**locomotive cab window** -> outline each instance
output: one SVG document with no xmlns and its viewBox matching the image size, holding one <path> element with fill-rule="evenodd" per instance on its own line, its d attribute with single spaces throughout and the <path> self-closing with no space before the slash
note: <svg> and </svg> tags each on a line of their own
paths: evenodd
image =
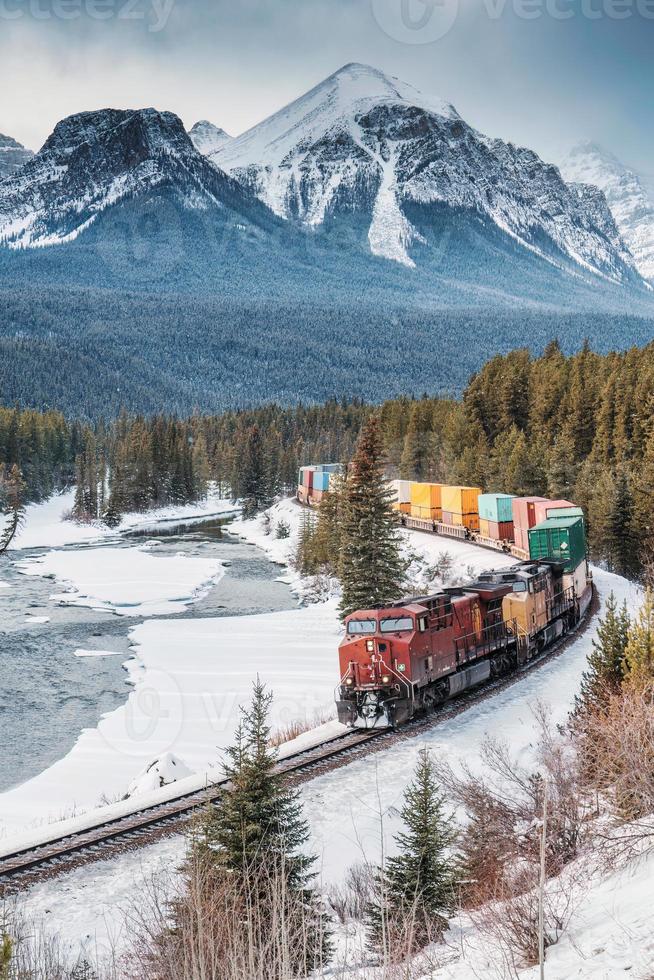
<svg viewBox="0 0 654 980">
<path fill-rule="evenodd" d="M 380 628 L 382 633 L 398 632 L 411 630 L 415 627 L 411 617 L 400 617 L 398 618 L 388 618 L 380 620 Z"/>
<path fill-rule="evenodd" d="M 420 632 L 426 632 L 427 628 L 427 617 L 422 616 L 418 620 L 418 628 Z"/>
<path fill-rule="evenodd" d="M 347 630 L 348 634 L 351 635 L 368 634 L 375 633 L 377 625 L 375 620 L 370 619 L 366 620 L 352 620 L 348 623 Z"/>
</svg>

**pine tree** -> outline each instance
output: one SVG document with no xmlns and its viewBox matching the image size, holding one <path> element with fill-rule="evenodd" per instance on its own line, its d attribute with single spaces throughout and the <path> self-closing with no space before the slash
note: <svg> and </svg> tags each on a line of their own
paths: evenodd
<svg viewBox="0 0 654 980">
<path fill-rule="evenodd" d="M 358 443 L 346 484 L 342 523 L 340 578 L 342 589 L 340 610 L 343 617 L 356 610 L 376 607 L 400 598 L 404 573 L 397 517 L 392 507 L 392 495 L 384 479 L 383 445 L 379 419 L 373 415 L 365 425 Z"/>
<path fill-rule="evenodd" d="M 0 517 L 4 517 L 4 521 L 0 521 L 0 554 L 6 551 L 19 529 L 24 519 L 26 486 L 18 464 L 13 464 L 8 473 L 4 464 L 0 463 Z"/>
<path fill-rule="evenodd" d="M 98 980 L 97 975 L 86 958 L 82 957 L 77 963 L 70 974 L 70 980 Z"/>
<path fill-rule="evenodd" d="M 447 917 L 454 908 L 456 877 L 449 849 L 454 839 L 450 821 L 444 814 L 444 800 L 437 782 L 434 763 L 427 749 L 421 749 L 413 780 L 405 792 L 401 816 L 405 828 L 396 835 L 395 840 L 399 853 L 389 859 L 378 875 L 379 897 L 369 908 L 370 945 L 372 949 L 381 950 L 393 957 L 408 954 L 441 937 L 447 925 Z"/>
<path fill-rule="evenodd" d="M 612 591 L 606 601 L 604 618 L 600 620 L 597 630 L 597 638 L 592 640 L 592 650 L 588 657 L 588 666 L 581 679 L 580 693 L 575 700 L 574 719 L 583 725 L 584 717 L 603 708 L 611 695 L 618 692 L 625 676 L 626 666 L 625 658 L 630 626 L 630 620 L 625 602 L 619 611 L 615 595 Z"/>
<path fill-rule="evenodd" d="M 627 640 L 625 650 L 625 683 L 639 690 L 647 688 L 654 684 L 654 593 L 648 588 L 645 593 L 644 601 L 634 621 L 630 623 L 627 633 Z"/>
<path fill-rule="evenodd" d="M 318 960 L 329 951 L 329 942 L 320 902 L 311 887 L 315 874 L 311 869 L 316 859 L 302 852 L 309 838 L 309 827 L 303 816 L 299 791 L 286 786 L 282 775 L 276 771 L 276 754 L 270 746 L 271 731 L 268 719 L 272 697 L 258 678 L 253 687 L 252 702 L 248 709 L 242 709 L 234 743 L 227 751 L 225 774 L 229 781 L 216 806 L 212 807 L 201 833 L 197 834 L 194 841 L 196 853 L 209 859 L 217 871 L 237 875 L 247 894 L 249 904 L 263 904 L 259 917 L 265 917 L 265 903 L 270 900 L 270 883 L 284 878 L 288 915 L 298 917 L 309 936 L 308 947 L 312 961 Z M 297 965 L 306 968 L 306 962 Z"/>
<path fill-rule="evenodd" d="M 603 543 L 608 569 L 619 575 L 630 578 L 635 577 L 638 571 L 638 544 L 634 521 L 634 504 L 626 468 L 622 465 L 612 478 L 612 491 L 608 498 L 603 500 L 603 508 L 605 513 Z"/>
</svg>

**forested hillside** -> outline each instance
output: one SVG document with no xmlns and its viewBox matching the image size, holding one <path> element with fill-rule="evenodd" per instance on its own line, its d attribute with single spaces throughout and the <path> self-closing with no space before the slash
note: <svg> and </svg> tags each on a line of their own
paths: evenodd
<svg viewBox="0 0 654 980">
<path fill-rule="evenodd" d="M 373 411 L 380 413 L 390 475 L 444 482 L 465 483 L 520 494 L 540 494 L 571 499 L 586 508 L 592 557 L 621 574 L 639 575 L 652 549 L 651 533 L 654 522 L 654 345 L 624 353 L 597 354 L 586 344 L 580 352 L 568 358 L 554 341 L 535 359 L 525 348 L 492 359 L 469 382 L 461 399 L 399 397 L 376 407 L 361 402 L 329 401 L 320 406 L 281 407 L 274 404 L 216 415 L 196 414 L 186 419 L 121 415 L 115 423 L 89 426 L 66 422 L 60 414 L 6 409 L 0 412 L 0 463 L 21 467 L 30 500 L 73 482 L 76 468 L 79 487 L 77 510 L 79 518 L 99 518 L 109 509 L 113 519 L 123 511 L 202 498 L 211 479 L 227 494 L 246 500 L 253 511 L 294 488 L 298 469 L 302 463 L 350 460 L 361 426 Z"/>
</svg>

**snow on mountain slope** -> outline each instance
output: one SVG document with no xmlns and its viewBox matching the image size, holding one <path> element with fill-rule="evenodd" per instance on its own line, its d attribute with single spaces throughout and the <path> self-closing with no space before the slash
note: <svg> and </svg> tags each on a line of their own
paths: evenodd
<svg viewBox="0 0 654 980">
<path fill-rule="evenodd" d="M 211 155 L 222 148 L 231 141 L 232 137 L 222 129 L 207 120 L 202 120 L 195 123 L 188 134 L 196 149 L 201 153 L 205 155 Z"/>
<path fill-rule="evenodd" d="M 18 172 L 0 181 L 0 240 L 14 247 L 40 246 L 71 241 L 90 225 L 102 211 L 117 203 L 165 187 L 172 188 L 182 205 L 194 210 L 221 209 L 226 201 L 233 207 L 247 211 L 254 201 L 248 192 L 213 166 L 195 149 L 179 118 L 174 114 L 150 109 L 122 110 L 108 109 L 74 115 L 59 122 L 41 150 Z M 258 201 L 255 210 L 264 211 Z"/>
<path fill-rule="evenodd" d="M 454 209 L 471 210 L 485 217 L 524 246 L 558 263 L 563 262 L 619 282 L 635 277 L 633 259 L 620 236 L 603 197 L 566 185 L 556 167 L 543 162 L 534 152 L 483 136 L 467 124 L 450 104 L 424 95 L 408 84 L 365 65 L 348 64 L 289 105 L 209 155 L 216 164 L 248 186 L 278 215 L 316 227 L 338 213 L 364 213 L 369 219 L 369 243 L 372 253 L 412 266 L 411 243 L 426 243 L 417 224 L 434 224 L 433 206 L 445 204 Z"/>
<path fill-rule="evenodd" d="M 34 153 L 12 138 L 4 135 L 0 133 L 0 179 L 12 173 L 21 167 L 33 157 Z"/>
<path fill-rule="evenodd" d="M 592 143 L 580 143 L 572 149 L 561 165 L 561 171 L 566 180 L 595 186 L 604 193 L 620 233 L 633 255 L 639 272 L 646 279 L 654 281 L 654 195 L 648 191 L 639 175 L 625 166 L 618 158 L 602 147 Z"/>
</svg>

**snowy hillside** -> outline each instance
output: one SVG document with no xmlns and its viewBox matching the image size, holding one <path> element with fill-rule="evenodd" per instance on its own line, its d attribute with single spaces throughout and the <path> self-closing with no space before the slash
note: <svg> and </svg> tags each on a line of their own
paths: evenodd
<svg viewBox="0 0 654 980">
<path fill-rule="evenodd" d="M 17 170 L 32 158 L 33 154 L 31 150 L 27 149 L 11 137 L 0 134 L 0 180 Z"/>
<path fill-rule="evenodd" d="M 488 734 L 508 739 L 513 754 L 526 764 L 533 758 L 537 726 L 532 709 L 539 699 L 550 705 L 554 722 L 563 720 L 570 709 L 594 634 L 592 627 L 562 654 L 507 688 L 428 731 L 311 781 L 302 790 L 323 886 L 339 883 L 350 865 L 363 859 L 378 860 L 382 839 L 386 850 L 392 852 L 394 835 L 399 826 L 398 808 L 421 746 L 428 746 L 437 757 L 478 767 L 480 747 Z M 559 942 L 547 952 L 547 977 L 551 980 L 616 980 L 626 974 L 642 980 L 651 976 L 654 964 L 653 921 L 651 898 L 652 857 L 607 869 L 584 870 L 583 885 L 575 899 L 572 916 Z M 28 890 L 25 910 L 59 932 L 64 942 L 77 951 L 81 942 L 94 955 L 127 948 L 130 906 L 150 889 L 153 874 L 170 888 L 172 872 L 185 852 L 183 838 L 175 837 L 136 852 L 91 865 Z M 535 980 L 538 971 L 513 968 L 504 973 L 500 953 L 468 914 L 454 917 L 444 943 L 412 966 L 412 980 L 468 980 L 489 977 Z M 288 692 L 277 673 L 286 661 L 297 667 L 296 651 L 312 650 L 312 680 L 328 681 L 328 649 L 337 642 L 332 606 L 318 604 L 279 617 L 264 673 L 286 701 Z M 159 628 L 156 621 L 139 630 L 139 651 L 147 650 L 148 680 L 156 686 L 160 683 L 155 666 L 172 682 L 182 681 L 185 698 L 195 677 L 183 637 Z M 37 802 L 58 797 L 57 783 L 70 785 L 94 778 L 93 759 L 100 747 L 87 740 L 84 752 L 73 752 L 50 780 L 43 779 L 7 795 L 1 802 L 18 817 L 20 810 L 29 819 Z M 431 565 L 445 550 L 452 556 L 452 575 L 465 576 L 469 569 L 506 563 L 512 559 L 465 544 L 411 531 L 406 532 L 407 548 Z M 262 520 L 240 522 L 235 528 L 245 537 L 264 546 L 275 562 L 287 561 L 297 536 L 301 511 L 290 502 L 272 508 L 269 535 Z M 335 952 L 344 965 L 327 974 L 349 980 L 381 980 L 379 972 L 359 965 L 366 959 L 360 927 L 351 922 L 337 928 Z M 639 601 L 638 590 L 622 578 L 595 570 L 595 582 L 603 599 L 611 590 L 634 611 Z M 215 657 L 219 647 L 210 621 L 201 619 L 192 624 L 197 664 Z M 202 730 L 193 711 L 184 758 L 197 766 Z M 128 753 L 135 783 L 149 793 L 156 786 L 141 769 L 153 769 Z M 248 638 L 238 633 L 240 648 L 244 650 L 243 675 L 256 669 Z M 252 643 L 271 627 L 270 617 L 250 617 Z M 215 695 L 220 672 L 217 664 L 214 673 L 200 675 L 201 690 Z M 273 529 L 281 519 L 291 526 L 291 538 L 277 539 Z M 283 642 L 284 630 L 299 643 L 288 649 Z M 171 766 L 162 769 L 163 761 L 154 767 L 165 782 Z M 235 638 L 230 620 L 221 620 L 229 635 L 223 639 Z M 119 767 L 112 765 L 111 778 L 114 786 Z"/>
<path fill-rule="evenodd" d="M 210 155 L 216 164 L 252 188 L 278 214 L 317 227 L 341 212 L 365 214 L 371 253 L 411 266 L 416 263 L 411 245 L 428 243 L 424 230 L 434 222 L 433 206 L 440 205 L 484 215 L 497 227 L 526 248 L 556 261 L 565 261 L 620 282 L 634 276 L 633 262 L 600 195 L 589 201 L 587 194 L 565 184 L 556 168 L 541 161 L 534 152 L 485 137 L 469 126 L 449 103 L 425 95 L 403 82 L 365 65 L 349 64 L 283 109 Z"/>
<path fill-rule="evenodd" d="M 561 171 L 566 180 L 595 186 L 604 193 L 620 233 L 632 253 L 639 272 L 646 279 L 654 281 L 654 197 L 646 188 L 640 176 L 628 168 L 614 155 L 602 147 L 592 143 L 581 143 L 573 148 L 561 164 Z"/>
</svg>

